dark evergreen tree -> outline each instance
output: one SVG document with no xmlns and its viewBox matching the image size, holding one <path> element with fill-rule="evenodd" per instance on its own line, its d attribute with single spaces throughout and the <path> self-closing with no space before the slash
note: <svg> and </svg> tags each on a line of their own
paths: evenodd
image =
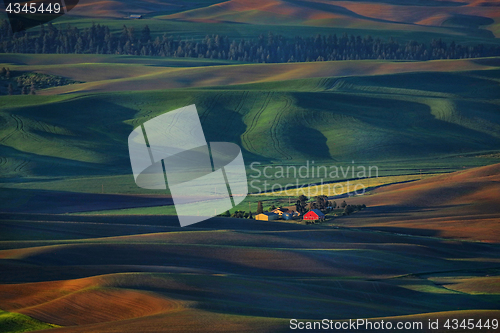
<svg viewBox="0 0 500 333">
<path fill-rule="evenodd" d="M 304 195 L 300 195 L 298 199 L 301 203 L 303 203 L 307 202 L 308 198 L 308 197 Z"/>
<path fill-rule="evenodd" d="M 320 195 L 315 198 L 316 200 L 316 207 L 321 210 L 326 209 L 326 208 L 328 204 L 328 197 L 324 195 Z"/>
<path fill-rule="evenodd" d="M 317 35 L 313 37 L 299 37 L 289 38 L 269 32 L 266 37 L 261 35 L 253 39 L 230 40 L 227 36 L 208 35 L 202 40 L 183 40 L 164 34 L 162 38 L 158 37 L 152 42 L 150 28 L 145 26 L 137 40 L 132 27 L 123 26 L 121 32 L 115 35 L 111 34 L 109 27 L 96 24 L 84 29 L 68 26 L 59 29 L 50 23 L 40 27 L 39 33 L 12 33 L 10 26 L 6 20 L 2 20 L 0 26 L 0 53 L 52 53 L 125 54 L 149 56 L 208 58 L 250 62 L 268 62 L 275 63 L 315 61 L 328 61 L 360 59 L 420 60 L 474 58 L 500 55 L 500 46 L 479 44 L 463 46 L 453 41 L 449 43 L 433 39 L 429 44 L 411 40 L 404 43 L 399 42 L 393 38 L 383 40 L 369 36 L 364 37 L 344 34 L 340 37 L 333 35 Z"/>
<path fill-rule="evenodd" d="M 144 44 L 151 40 L 150 30 L 147 24 L 143 29 L 141 33 L 141 37 L 140 42 Z"/>
<path fill-rule="evenodd" d="M 261 201 L 258 201 L 257 209 L 256 213 L 259 214 L 263 213 L 263 206 Z"/>
<path fill-rule="evenodd" d="M 344 209 L 344 213 L 345 215 L 349 215 L 354 212 L 354 208 L 350 205 L 346 206 Z"/>
<path fill-rule="evenodd" d="M 303 210 L 302 204 L 301 204 L 300 200 L 297 200 L 296 205 L 295 203 L 295 208 L 297 212 L 302 214 Z"/>
</svg>

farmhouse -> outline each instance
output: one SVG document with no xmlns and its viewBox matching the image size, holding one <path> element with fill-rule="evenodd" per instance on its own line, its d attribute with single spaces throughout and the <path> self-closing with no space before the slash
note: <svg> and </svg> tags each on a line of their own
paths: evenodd
<svg viewBox="0 0 500 333">
<path fill-rule="evenodd" d="M 286 220 L 290 220 L 295 218 L 301 215 L 297 211 L 289 210 L 285 211 L 287 212 L 283 212 L 282 216 L 281 214 L 282 219 Z"/>
<path fill-rule="evenodd" d="M 277 214 L 281 216 L 284 214 L 282 213 L 290 212 L 290 210 L 286 208 L 279 207 L 279 208 L 274 209 L 272 212 Z"/>
<path fill-rule="evenodd" d="M 312 209 L 304 215 L 303 219 L 306 220 L 312 221 L 319 220 L 324 220 L 325 218 L 325 216 L 320 210 L 316 209 Z"/>
<path fill-rule="evenodd" d="M 142 15 L 138 14 L 132 14 L 128 17 L 131 19 L 142 19 Z"/>
<path fill-rule="evenodd" d="M 275 213 L 271 212 L 265 212 L 260 214 L 259 214 L 255 216 L 256 221 L 257 220 L 266 221 L 277 220 L 279 217 L 279 215 Z"/>
</svg>

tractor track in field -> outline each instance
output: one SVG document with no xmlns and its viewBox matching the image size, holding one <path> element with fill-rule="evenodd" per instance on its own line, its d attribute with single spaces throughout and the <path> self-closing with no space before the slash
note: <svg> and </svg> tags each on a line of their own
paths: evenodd
<svg viewBox="0 0 500 333">
<path fill-rule="evenodd" d="M 153 118 L 155 118 L 151 115 L 155 112 L 150 108 L 147 106 L 151 104 L 147 102 L 135 102 L 133 104 L 140 115 L 140 117 L 133 119 L 132 124 L 133 122 L 133 127 L 136 128 Z M 188 106 L 194 104 L 195 98 L 191 96 L 185 106 Z M 141 120 L 146 117 L 146 120 Z M 164 112 L 159 115 L 166 113 Z"/>
<path fill-rule="evenodd" d="M 11 117 L 15 120 L 16 124 L 16 131 L 19 131 L 22 136 L 25 137 L 26 135 L 25 129 L 24 128 L 24 124 L 22 120 L 17 116 L 12 113 L 11 112 Z"/>
<path fill-rule="evenodd" d="M 140 118 L 136 118 L 133 123 L 134 123 L 134 127 L 137 127 L 141 125 L 151 119 L 151 116 L 153 112 L 153 110 L 149 108 L 150 109 L 147 108 L 148 104 L 147 102 L 136 102 L 134 104 L 141 115 Z M 141 117 L 146 119 L 145 121 L 141 121 Z"/>
<path fill-rule="evenodd" d="M 195 99 L 194 97 L 190 97 L 190 98 L 184 107 L 190 106 L 191 105 L 196 103 L 192 103 L 196 100 Z M 194 127 L 192 127 L 190 131 L 190 134 L 194 137 L 198 136 L 197 135 L 197 133 L 192 133 L 196 131 L 196 128 Z M 198 116 L 199 120 L 200 118 L 200 125 L 201 123 L 201 119 L 199 115 Z M 196 105 L 195 104 L 196 111 L 198 111 L 196 107 Z"/>
<path fill-rule="evenodd" d="M 248 137 L 250 133 L 254 130 L 257 124 L 259 118 L 265 110 L 269 104 L 274 94 L 274 92 L 268 92 L 260 109 L 255 114 L 252 119 L 248 128 L 242 136 L 242 140 L 245 144 L 247 146 L 252 150 L 252 152 L 256 153 L 256 151 L 251 141 Z"/>
<path fill-rule="evenodd" d="M 219 100 L 223 95 L 223 93 L 219 93 L 215 95 L 215 96 L 209 104 L 207 108 L 205 110 L 203 114 L 200 118 L 201 123 L 205 123 L 208 117 L 208 116 L 212 111 Z"/>
<path fill-rule="evenodd" d="M 50 134 L 59 135 L 67 135 L 67 133 L 58 133 L 57 128 L 58 130 L 58 126 L 54 125 L 51 125 L 41 121 L 37 120 L 36 122 L 39 127 L 45 132 Z M 64 130 L 68 131 L 66 129 L 59 127 L 60 128 L 64 131 Z"/>
<path fill-rule="evenodd" d="M 230 133 L 231 131 L 231 123 L 232 125 L 234 119 L 239 113 L 243 107 L 245 101 L 249 93 L 249 91 L 243 91 L 243 93 L 242 94 L 238 93 L 235 92 L 233 97 L 231 98 L 236 98 L 237 100 L 237 104 L 232 113 L 225 120 L 223 127 L 225 131 L 225 133 Z"/>
<path fill-rule="evenodd" d="M 49 126 L 45 123 L 41 121 L 37 120 L 36 119 L 36 123 L 42 131 L 53 134 L 56 134 L 52 131 L 51 131 Z"/>
<path fill-rule="evenodd" d="M 0 115 L 5 122 L 6 123 L 1 125 L 3 125 L 2 128 L 8 129 L 11 127 L 9 126 L 11 122 L 10 119 L 12 117 L 5 117 L 8 115 L 3 116 L 5 115 L 1 114 Z M 9 132 L 4 136 L 0 137 L 0 143 L 2 143 L 8 139 L 15 131 L 14 129 L 13 131 Z"/>
<path fill-rule="evenodd" d="M 240 100 L 240 102 L 238 106 L 237 106 L 235 110 L 238 114 L 239 113 L 245 103 L 244 103 L 248 96 L 250 92 L 248 91 L 244 91 Z"/>
<path fill-rule="evenodd" d="M 326 90 L 323 88 L 327 85 L 326 84 L 330 78 L 322 78 L 324 79 L 320 79 L 313 90 L 311 91 L 316 92 L 318 92 Z"/>
<path fill-rule="evenodd" d="M 145 102 L 136 102 L 132 104 L 134 105 L 136 110 L 140 113 L 145 112 L 139 116 L 141 117 L 139 118 L 135 118 L 132 123 L 134 128 L 138 127 L 141 124 L 145 122 L 146 121 L 141 121 L 141 118 L 146 118 L 148 119 L 150 115 L 153 111 L 151 110 L 147 111 L 143 111 L 143 107 L 148 104 Z"/>
<path fill-rule="evenodd" d="M 247 134 L 247 130 L 245 130 L 245 132 L 240 135 L 242 145 L 244 145 L 247 147 L 252 147 L 251 142 L 250 143 L 245 134 L 246 132 Z M 253 109 L 256 103 L 256 98 L 254 98 L 251 100 L 251 104 L 249 108 L 249 113 Z M 250 90 L 247 95 L 247 99 L 250 92 Z"/>
<path fill-rule="evenodd" d="M 337 90 L 340 85 L 341 87 L 341 85 L 343 81 L 339 79 L 335 79 L 333 83 L 330 88 L 326 89 L 326 91 L 335 91 Z"/>
<path fill-rule="evenodd" d="M 301 112 L 302 119 L 302 123 L 305 124 L 309 125 L 307 126 L 312 126 L 312 125 L 305 115 L 307 111 L 303 110 Z"/>
<path fill-rule="evenodd" d="M 19 131 L 20 131 L 23 138 L 29 138 L 37 142 L 42 142 L 42 140 L 35 135 L 31 133 L 25 129 L 25 124 L 22 119 L 16 115 L 12 114 L 11 115 L 16 121 L 18 125 Z"/>
<path fill-rule="evenodd" d="M 238 113 L 239 114 L 242 109 L 249 94 L 249 91 L 244 91 L 242 95 L 239 99 L 239 102 L 234 111 L 226 123 L 226 127 L 226 129 L 229 133 L 230 129 L 231 128 L 227 128 L 227 127 L 230 127 Z"/>
<path fill-rule="evenodd" d="M 6 141 L 13 135 L 18 131 L 19 126 L 17 122 L 15 117 L 12 116 L 12 114 L 10 114 L 11 118 L 14 120 L 15 124 L 15 128 L 9 133 L 0 140 L 0 143 L 2 143 Z M 7 121 L 7 125 L 9 122 L 10 121 Z"/>
<path fill-rule="evenodd" d="M 10 138 L 16 133 L 19 132 L 23 138 L 31 138 L 35 141 L 40 142 L 42 141 L 35 136 L 35 135 L 31 134 L 25 130 L 25 126 L 23 120 L 19 117 L 15 115 L 12 113 L 10 113 L 11 118 L 14 120 L 15 124 L 15 129 L 5 136 L 0 142 L 1 143 L 5 142 L 6 141 Z"/>
<path fill-rule="evenodd" d="M 188 101 L 185 106 L 181 107 L 181 109 L 190 105 L 195 104 L 190 102 L 192 102 L 195 100 L 194 97 L 191 97 Z M 196 132 L 196 128 L 194 126 L 189 132 L 190 135 L 191 133 L 191 136 L 196 137 L 197 135 L 198 134 L 192 132 Z M 179 115 L 176 115 L 173 121 L 169 126 L 168 128 L 172 127 L 177 121 L 177 118 L 181 115 L 177 114 Z M 201 119 L 199 115 L 198 114 L 198 118 L 200 118 L 200 122 L 201 124 Z M 198 111 L 198 109 L 195 110 Z M 176 108 L 175 110 L 177 110 Z"/>
<path fill-rule="evenodd" d="M 280 141 L 278 135 L 278 126 L 281 122 L 281 119 L 286 110 L 293 104 L 291 100 L 287 95 L 282 95 L 285 100 L 285 105 L 277 111 L 274 119 L 270 129 L 270 135 L 273 142 L 273 146 L 276 151 L 283 156 L 284 156 L 285 160 L 291 160 L 293 157 L 284 150 L 281 146 Z"/>
<path fill-rule="evenodd" d="M 14 169 L 14 172 L 20 172 L 31 162 L 27 160 L 22 160 L 22 162 L 17 165 Z"/>
</svg>

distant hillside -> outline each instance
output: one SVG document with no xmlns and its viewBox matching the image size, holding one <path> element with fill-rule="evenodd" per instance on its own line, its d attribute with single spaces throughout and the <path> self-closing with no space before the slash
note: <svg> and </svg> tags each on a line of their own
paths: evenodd
<svg viewBox="0 0 500 333">
<path fill-rule="evenodd" d="M 500 17 L 500 11 L 494 1 L 477 1 L 473 0 L 461 1 L 433 0 L 419 1 L 415 0 L 403 1 L 384 1 L 370 0 L 361 2 L 357 1 L 297 0 L 275 0 L 271 1 L 263 0 L 231 0 L 225 2 L 161 17 L 161 18 L 215 23 L 219 22 L 233 22 L 257 24 L 330 26 L 363 28 L 373 30 L 405 30 L 428 31 L 432 28 L 440 28 L 444 31 L 489 36 L 498 35 L 498 27 L 494 21 Z"/>
<path fill-rule="evenodd" d="M 172 0 L 166 1 L 144 0 L 89 0 L 85 1 L 80 1 L 71 14 L 77 16 L 85 16 L 104 19 L 105 18 L 122 18 L 127 17 L 132 14 L 147 15 L 153 13 L 176 13 L 201 7 L 205 7 L 222 1 L 224 0 Z"/>
<path fill-rule="evenodd" d="M 471 68 L 486 68 L 479 71 L 453 72 L 428 72 L 364 76 L 341 76 L 370 72 L 377 73 L 400 67 L 398 63 L 343 62 L 341 66 L 325 67 L 326 62 L 313 64 L 279 65 L 232 66 L 183 69 L 166 68 L 153 73 L 130 78 L 102 80 L 56 88 L 50 92 L 79 92 L 163 88 L 167 85 L 195 83 L 215 84 L 228 83 L 239 78 L 261 80 L 290 79 L 315 70 L 317 75 L 332 73 L 334 77 L 195 89 L 182 89 L 95 94 L 91 95 L 67 94 L 56 96 L 5 96 L 1 98 L 1 159 L 5 176 L 28 175 L 84 175 L 101 173 L 120 174 L 130 172 L 126 139 L 135 126 L 157 115 L 187 105 L 196 103 L 208 141 L 233 141 L 241 146 L 247 159 L 265 161 L 302 161 L 307 160 L 344 161 L 365 161 L 398 160 L 437 157 L 453 154 L 458 155 L 498 149 L 500 142 L 500 117 L 496 100 L 500 92 L 495 78 L 499 71 L 470 62 L 439 62 L 429 67 L 441 65 L 440 70 L 470 64 Z M 85 71 L 99 70 L 100 65 L 66 65 L 66 72 L 76 69 L 75 77 L 85 76 Z M 111 74 L 132 73 L 126 65 L 117 65 Z M 56 71 L 58 67 L 48 66 L 47 73 Z M 485 65 L 493 61 L 485 59 L 478 63 Z"/>
<path fill-rule="evenodd" d="M 390 233 L 228 218 L 216 218 L 185 228 L 179 228 L 173 217 L 121 217 L 21 214 L 0 223 L 9 233 L 7 240 L 0 243 L 0 299 L 5 310 L 28 315 L 35 319 L 65 326 L 50 331 L 57 332 L 151 332 L 196 332 L 200 333 L 241 332 L 289 332 L 289 318 L 348 320 L 352 318 L 369 318 L 373 321 L 411 322 L 428 323 L 429 319 L 445 322 L 446 318 L 471 319 L 498 318 L 498 261 L 499 245 L 464 241 L 460 242 L 428 237 L 412 237 Z"/>
<path fill-rule="evenodd" d="M 379 230 L 409 234 L 429 235 L 433 236 L 468 239 L 493 242 L 500 242 L 500 164 L 496 164 L 434 177 L 428 179 L 405 184 L 393 185 L 378 189 L 365 196 L 349 199 L 349 204 L 366 203 L 370 208 L 355 217 L 342 218 L 337 221 L 348 226 L 365 227 Z"/>
<path fill-rule="evenodd" d="M 313 37 L 317 34 L 327 35 L 336 33 L 340 36 L 344 33 L 365 36 L 369 35 L 387 39 L 391 36 L 403 43 L 412 40 L 429 43 L 432 39 L 442 38 L 447 42 L 453 40 L 457 42 L 499 44 L 494 38 L 500 36 L 500 12 L 496 2 L 492 0 L 410 0 L 400 1 L 392 0 L 340 1 L 318 0 L 228 0 L 184 0 L 157 1 L 151 0 L 124 1 L 110 0 L 83 0 L 69 13 L 53 21 L 54 25 L 64 29 L 68 23 L 75 25 L 80 29 L 90 27 L 94 24 L 109 25 L 112 32 L 120 33 L 124 25 L 134 28 L 139 33 L 146 23 L 151 29 L 152 35 L 161 39 L 164 33 L 189 39 L 199 40 L 210 34 L 225 36 L 232 38 L 255 38 L 261 34 L 267 35 L 269 31 L 292 38 L 296 36 Z M 130 18 L 130 14 L 140 14 L 143 18 L 135 20 Z M 30 31 L 39 31 L 38 27 Z"/>
<path fill-rule="evenodd" d="M 317 91 L 324 90 L 331 91 L 332 86 L 323 79 L 330 78 L 392 74 L 435 72 L 442 73 L 459 71 L 484 71 L 481 76 L 488 77 L 481 83 L 487 92 L 497 89 L 493 77 L 500 66 L 500 58 L 493 58 L 469 60 L 448 60 L 423 62 L 357 61 L 347 61 L 277 64 L 235 64 L 229 67 L 230 62 L 206 59 L 133 57 L 78 55 L 59 56 L 55 55 L 0 55 L 0 61 L 13 63 L 13 56 L 25 63 L 9 65 L 12 70 L 29 70 L 51 75 L 64 76 L 76 81 L 82 81 L 86 83 L 44 90 L 39 94 L 47 95 L 86 92 L 94 92 L 137 91 L 188 88 L 215 87 L 225 90 L 256 90 Z M 450 86 L 440 86 L 432 81 L 417 81 L 412 83 L 406 81 L 416 90 L 426 91 L 430 85 L 434 89 L 443 89 L 452 92 L 454 86 L 461 85 L 470 86 L 470 82 L 455 82 Z M 53 62 L 61 58 L 61 65 L 54 67 Z M 240 86 L 238 85 L 259 83 L 264 85 Z M 391 76 L 386 82 L 391 82 L 391 78 L 401 78 L 397 76 Z M 460 88 L 461 93 L 471 90 Z M 315 79 L 307 81 L 296 81 L 302 79 Z M 396 82 L 404 81 L 403 75 L 400 80 Z M 440 82 L 446 79 L 445 75 Z"/>
</svg>

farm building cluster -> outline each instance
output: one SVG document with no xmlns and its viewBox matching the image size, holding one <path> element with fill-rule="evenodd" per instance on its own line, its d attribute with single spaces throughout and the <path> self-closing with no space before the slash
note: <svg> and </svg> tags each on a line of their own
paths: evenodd
<svg viewBox="0 0 500 333">
<path fill-rule="evenodd" d="M 288 207 L 279 207 L 271 206 L 267 212 L 264 212 L 261 201 L 258 202 L 257 214 L 253 216 L 249 214 L 248 218 L 255 218 L 255 220 L 265 221 L 286 220 L 301 220 L 306 224 L 312 224 L 326 220 L 327 213 L 330 221 L 331 218 L 349 215 L 355 212 L 363 210 L 367 205 L 348 205 L 345 200 L 339 205 L 337 205 L 336 201 L 331 201 L 324 195 L 317 196 L 311 201 L 305 195 L 300 195 L 295 205 L 295 211 L 292 206 Z"/>
<path fill-rule="evenodd" d="M 279 207 L 270 212 L 263 212 L 255 216 L 255 220 L 267 221 L 271 221 L 280 219 L 285 220 L 299 219 L 302 215 L 298 212 L 290 209 Z M 303 215 L 301 218 L 307 222 L 322 221 L 325 219 L 325 214 L 317 209 L 313 209 Z"/>
<path fill-rule="evenodd" d="M 345 200 L 338 206 L 335 200 L 330 201 L 325 195 L 316 196 L 311 200 L 302 194 L 298 198 L 295 204 L 287 207 L 280 206 L 277 208 L 273 205 L 264 211 L 262 200 L 257 202 L 257 214 L 252 214 L 251 209 L 247 212 L 241 210 L 237 210 L 231 213 L 227 211 L 218 216 L 251 219 L 262 221 L 275 221 L 280 220 L 287 221 L 291 220 L 300 221 L 306 224 L 313 224 L 324 221 L 330 221 L 334 218 L 349 215 L 364 209 L 367 205 L 348 205 Z M 291 203 L 289 198 L 288 203 Z"/>
</svg>

